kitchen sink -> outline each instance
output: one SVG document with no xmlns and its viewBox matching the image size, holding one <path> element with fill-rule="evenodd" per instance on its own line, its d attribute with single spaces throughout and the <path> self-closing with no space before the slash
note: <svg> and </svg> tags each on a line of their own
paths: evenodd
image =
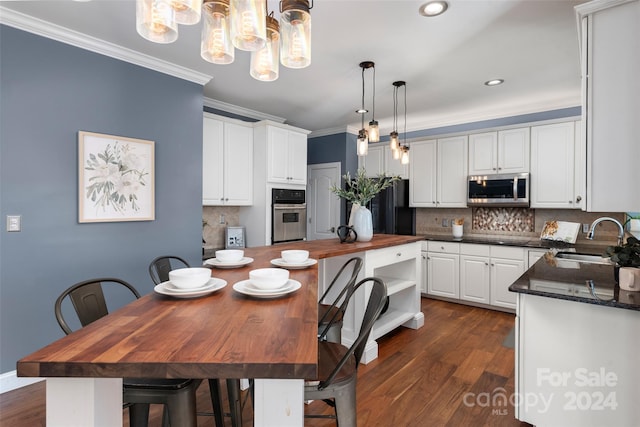
<svg viewBox="0 0 640 427">
<path fill-rule="evenodd" d="M 591 263 L 609 265 L 613 265 L 609 258 L 604 258 L 600 255 L 586 254 L 570 252 L 558 252 L 555 256 L 556 258 L 572 260 L 587 263 Z"/>
</svg>

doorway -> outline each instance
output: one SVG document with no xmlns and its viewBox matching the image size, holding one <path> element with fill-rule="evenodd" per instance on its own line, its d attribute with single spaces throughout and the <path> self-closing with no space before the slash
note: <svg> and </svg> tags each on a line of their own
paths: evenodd
<svg viewBox="0 0 640 427">
<path fill-rule="evenodd" d="M 336 237 L 336 230 L 339 225 L 340 219 L 340 209 L 339 198 L 329 190 L 332 185 L 340 185 L 341 181 L 341 162 L 332 162 L 330 163 L 316 164 L 308 166 L 307 174 L 308 178 L 307 197 L 307 240 L 311 240 L 324 239 Z"/>
</svg>

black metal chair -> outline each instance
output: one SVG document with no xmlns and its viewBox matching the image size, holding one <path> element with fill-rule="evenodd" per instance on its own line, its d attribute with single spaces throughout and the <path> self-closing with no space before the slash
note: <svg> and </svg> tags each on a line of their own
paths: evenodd
<svg viewBox="0 0 640 427">
<path fill-rule="evenodd" d="M 202 380 L 182 379 L 163 379 L 123 378 L 123 400 L 129 409 L 130 426 L 135 427 L 148 425 L 149 404 L 163 404 L 165 408 L 163 419 L 163 426 L 170 425 L 174 427 L 196 427 L 196 391 Z M 57 299 L 55 303 L 55 316 L 60 326 L 67 335 L 73 331 L 65 319 L 63 313 L 62 305 L 67 298 L 71 301 L 79 321 L 83 327 L 107 315 L 108 310 L 103 290 L 103 286 L 127 288 L 136 300 L 140 295 L 138 291 L 130 284 L 120 279 L 114 278 L 96 278 L 77 283 L 64 291 Z M 217 427 L 224 425 L 216 423 Z"/>
<path fill-rule="evenodd" d="M 169 281 L 169 271 L 179 268 L 187 268 L 191 266 L 182 258 L 177 256 L 166 255 L 168 256 L 160 256 L 151 261 L 149 268 L 149 273 L 153 282 L 157 285 L 164 282 Z"/>
<path fill-rule="evenodd" d="M 346 295 L 346 300 L 350 301 L 355 293 L 366 284 L 371 283 L 371 291 L 357 338 L 349 348 L 333 342 L 323 341 L 321 336 L 318 345 L 318 377 L 314 380 L 305 382 L 304 393 L 304 400 L 321 400 L 333 407 L 335 411 L 335 416 L 323 415 L 304 415 L 310 418 L 336 418 L 337 424 L 341 427 L 356 427 L 357 423 L 356 396 L 356 388 L 357 370 L 366 346 L 370 333 L 386 302 L 387 296 L 386 286 L 380 278 L 370 277 L 359 281 Z"/>
<path fill-rule="evenodd" d="M 343 297 L 348 294 L 355 284 L 359 273 L 363 264 L 363 260 L 359 257 L 353 257 L 344 263 L 331 282 L 319 300 L 318 309 L 318 334 L 323 336 L 323 339 L 332 342 L 341 343 L 341 332 L 343 321 L 344 313 L 348 299 Z M 325 304 L 324 302 L 336 283 L 346 281 L 341 291 L 331 304 Z M 328 329 L 329 324 L 331 325 Z"/>
</svg>

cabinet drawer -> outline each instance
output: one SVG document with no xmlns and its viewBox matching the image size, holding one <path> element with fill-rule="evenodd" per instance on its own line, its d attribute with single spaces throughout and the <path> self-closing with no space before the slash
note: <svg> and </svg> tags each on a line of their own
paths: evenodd
<svg viewBox="0 0 640 427">
<path fill-rule="evenodd" d="M 390 247 L 367 251 L 366 256 L 366 267 L 368 271 L 378 267 L 396 263 L 412 259 L 416 259 L 419 255 L 420 249 L 416 242 L 415 244 L 409 244 Z"/>
<path fill-rule="evenodd" d="M 454 253 L 456 254 L 460 252 L 460 243 L 449 242 L 433 241 L 429 241 L 426 249 L 430 252 L 450 253 Z"/>
<path fill-rule="evenodd" d="M 460 253 L 464 255 L 469 255 L 486 257 L 490 257 L 490 245 L 474 244 L 460 244 Z"/>
<path fill-rule="evenodd" d="M 491 258 L 500 258 L 525 261 L 525 249 L 520 247 L 493 246 L 490 246 L 490 250 Z"/>
</svg>

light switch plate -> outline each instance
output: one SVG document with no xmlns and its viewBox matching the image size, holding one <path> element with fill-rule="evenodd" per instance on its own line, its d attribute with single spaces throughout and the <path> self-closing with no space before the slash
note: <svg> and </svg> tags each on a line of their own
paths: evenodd
<svg viewBox="0 0 640 427">
<path fill-rule="evenodd" d="M 6 228 L 8 232 L 17 232 L 21 231 L 21 216 L 19 215 L 7 215 L 6 219 Z"/>
</svg>

